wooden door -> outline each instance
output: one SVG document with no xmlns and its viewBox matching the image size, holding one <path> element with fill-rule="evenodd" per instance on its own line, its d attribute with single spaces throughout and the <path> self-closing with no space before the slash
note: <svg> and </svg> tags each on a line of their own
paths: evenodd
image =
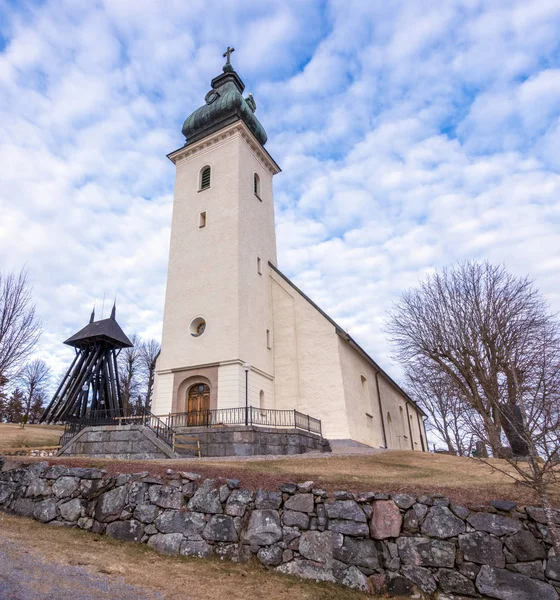
<svg viewBox="0 0 560 600">
<path fill-rule="evenodd" d="M 190 426 L 204 425 L 208 424 L 209 419 L 210 395 L 210 389 L 208 385 L 204 384 L 196 384 L 189 389 L 188 393 L 187 412 L 188 410 L 187 423 Z"/>
</svg>

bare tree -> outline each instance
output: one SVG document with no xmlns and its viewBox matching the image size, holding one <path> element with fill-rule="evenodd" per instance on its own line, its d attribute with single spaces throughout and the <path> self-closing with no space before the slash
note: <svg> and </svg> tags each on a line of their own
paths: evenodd
<svg viewBox="0 0 560 600">
<path fill-rule="evenodd" d="M 49 366 L 42 360 L 36 359 L 24 365 L 24 366 L 16 378 L 19 388 L 23 395 L 23 415 L 26 420 L 30 420 L 30 413 L 34 407 L 34 413 L 39 399 L 42 404 L 47 393 L 51 377 L 51 372 Z"/>
<path fill-rule="evenodd" d="M 488 263 L 465 262 L 428 277 L 418 288 L 406 292 L 391 313 L 388 329 L 398 357 L 404 364 L 435 368 L 444 377 L 459 399 L 474 409 L 480 418 L 494 456 L 499 456 L 502 451 L 502 413 L 499 409 L 501 405 L 518 406 L 520 392 L 529 388 L 535 375 L 535 364 L 542 359 L 536 339 L 544 327 L 552 321 L 545 301 L 528 278 L 518 278 L 508 273 L 503 266 L 493 266 Z"/>
<path fill-rule="evenodd" d="M 146 391 L 144 403 L 144 409 L 150 412 L 153 393 L 156 363 L 157 359 L 160 353 L 161 349 L 160 343 L 153 339 L 141 343 L 140 351 L 140 358 L 145 379 L 145 387 Z"/>
<path fill-rule="evenodd" d="M 124 410 L 127 415 L 134 412 L 135 402 L 139 387 L 139 378 L 141 369 L 140 354 L 141 340 L 135 333 L 129 338 L 133 346 L 129 348 L 122 349 L 118 357 L 118 374 L 120 390 Z"/>
<path fill-rule="evenodd" d="M 41 324 L 35 314 L 35 308 L 31 298 L 31 288 L 29 284 L 26 271 L 22 270 L 19 274 L 11 273 L 4 275 L 0 273 L 0 385 L 13 376 L 21 365 L 29 356 L 35 348 L 41 333 Z"/>
<path fill-rule="evenodd" d="M 417 361 L 405 369 L 407 391 L 422 407 L 428 415 L 427 430 L 438 440 L 446 445 L 448 451 L 461 456 L 469 456 L 472 449 L 472 435 L 467 425 L 476 417 L 471 407 L 459 401 L 448 381 L 437 369 L 420 365 Z"/>
<path fill-rule="evenodd" d="M 441 386 L 455 410 L 463 410 L 461 427 L 490 447 L 494 456 L 504 458 L 510 465 L 509 469 L 496 461 L 487 464 L 535 491 L 540 499 L 556 551 L 560 555 L 559 537 L 549 499 L 549 488 L 559 482 L 557 459 L 560 449 L 560 335 L 557 321 L 548 313 L 546 302 L 528 278 L 518 278 L 508 273 L 503 266 L 496 267 L 487 263 L 465 262 L 430 277 L 417 288 L 405 293 L 392 312 L 389 329 L 397 357 L 407 365 L 407 372 L 431 378 L 419 384 L 421 393 Z M 503 448 L 507 439 L 510 449 Z"/>
</svg>

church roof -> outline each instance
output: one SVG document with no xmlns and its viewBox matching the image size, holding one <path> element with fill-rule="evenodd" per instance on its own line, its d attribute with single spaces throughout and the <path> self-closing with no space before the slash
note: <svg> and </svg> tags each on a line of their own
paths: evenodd
<svg viewBox="0 0 560 600">
<path fill-rule="evenodd" d="M 410 403 L 414 405 L 423 416 L 427 416 L 423 409 L 403 390 L 385 370 L 381 368 L 367 352 L 345 331 L 326 313 L 301 290 L 283 273 L 273 264 L 269 262 L 269 266 L 284 280 L 334 326 L 336 333 L 351 346 L 368 362 L 373 366 L 375 370 L 382 374 Z"/>
<path fill-rule="evenodd" d="M 102 341 L 116 348 L 132 347 L 133 345 L 115 319 L 115 307 L 113 307 L 110 318 L 94 321 L 94 313 L 92 313 L 89 324 L 69 338 L 63 342 L 66 344 L 78 348 L 84 347 L 96 341 Z"/>
<path fill-rule="evenodd" d="M 223 73 L 213 79 L 211 83 L 212 88 L 205 97 L 206 104 L 194 111 L 185 121 L 182 128 L 182 132 L 186 139 L 186 145 L 195 142 L 212 133 L 238 120 L 242 120 L 260 143 L 263 147 L 267 140 L 267 135 L 264 128 L 255 115 L 256 104 L 251 94 L 245 99 L 242 95 L 245 85 L 230 63 L 230 55 L 233 50 L 229 48 L 224 55 L 227 59 L 223 69 Z"/>
</svg>

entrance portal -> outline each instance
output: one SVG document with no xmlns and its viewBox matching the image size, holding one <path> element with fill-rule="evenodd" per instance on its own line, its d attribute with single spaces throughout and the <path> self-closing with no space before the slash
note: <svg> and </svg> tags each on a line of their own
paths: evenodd
<svg viewBox="0 0 560 600">
<path fill-rule="evenodd" d="M 210 416 L 209 410 L 210 406 L 210 389 L 208 385 L 199 383 L 190 387 L 187 393 L 187 422 L 189 426 L 205 425 L 209 422 Z"/>
</svg>

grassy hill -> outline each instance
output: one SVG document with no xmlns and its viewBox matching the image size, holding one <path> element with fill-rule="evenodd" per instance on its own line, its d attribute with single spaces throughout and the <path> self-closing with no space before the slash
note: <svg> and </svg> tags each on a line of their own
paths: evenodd
<svg viewBox="0 0 560 600">
<path fill-rule="evenodd" d="M 54 446 L 58 444 L 64 428 L 62 426 L 40 425 L 26 425 L 23 430 L 19 424 L 7 423 L 0 423 L 0 448 L 27 447 Z"/>
<path fill-rule="evenodd" d="M 253 489 L 262 488 L 275 489 L 283 482 L 313 480 L 316 486 L 328 490 L 371 491 L 391 493 L 402 492 L 418 496 L 424 494 L 449 496 L 456 503 L 475 504 L 486 503 L 493 499 L 504 499 L 513 500 L 525 505 L 538 503 L 532 492 L 496 470 L 473 459 L 437 454 L 406 451 L 384 451 L 371 455 L 338 455 L 308 456 L 304 455 L 276 458 L 257 457 L 248 459 L 234 458 L 221 459 L 217 458 L 144 461 L 127 461 L 84 458 L 48 458 L 49 462 L 105 468 L 111 473 L 147 471 L 155 475 L 165 475 L 168 469 L 193 471 L 207 477 L 219 479 L 235 478 L 241 481 L 242 486 Z M 553 503 L 560 507 L 560 487 L 552 492 Z M 492 463 L 507 469 L 507 462 L 495 459 Z"/>
</svg>

